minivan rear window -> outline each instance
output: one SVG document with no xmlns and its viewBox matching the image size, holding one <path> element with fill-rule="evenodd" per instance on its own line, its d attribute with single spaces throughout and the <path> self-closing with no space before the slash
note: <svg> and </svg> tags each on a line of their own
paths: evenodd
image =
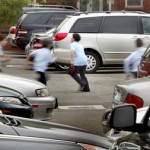
<svg viewBox="0 0 150 150">
<path fill-rule="evenodd" d="M 81 33 L 98 33 L 100 26 L 100 22 L 101 24 L 102 17 L 89 17 L 87 18 L 81 18 L 76 21 L 70 31 L 70 33 L 76 33 L 74 32 Z"/>
<path fill-rule="evenodd" d="M 22 26 L 28 26 L 32 24 L 37 24 L 42 25 L 46 24 L 47 20 L 49 19 L 51 14 L 47 13 L 30 13 L 32 14 L 28 14 L 28 15 L 22 22 Z"/>
</svg>

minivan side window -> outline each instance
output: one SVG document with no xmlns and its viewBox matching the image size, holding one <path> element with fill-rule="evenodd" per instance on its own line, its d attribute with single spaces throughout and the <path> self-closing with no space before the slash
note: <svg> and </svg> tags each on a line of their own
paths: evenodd
<svg viewBox="0 0 150 150">
<path fill-rule="evenodd" d="M 87 18 L 81 18 L 76 21 L 72 27 L 70 31 L 70 33 L 76 33 L 74 32 L 81 33 L 98 33 L 101 22 L 102 21 L 102 17 L 89 17 Z"/>
<path fill-rule="evenodd" d="M 142 18 L 143 32 L 145 34 L 150 34 L 150 18 L 148 17 L 144 17 Z"/>
<path fill-rule="evenodd" d="M 134 16 L 108 16 L 109 17 L 105 17 L 103 24 L 102 32 L 105 33 L 123 34 L 121 33 L 125 34 L 137 34 L 138 32 L 138 17 Z"/>
</svg>

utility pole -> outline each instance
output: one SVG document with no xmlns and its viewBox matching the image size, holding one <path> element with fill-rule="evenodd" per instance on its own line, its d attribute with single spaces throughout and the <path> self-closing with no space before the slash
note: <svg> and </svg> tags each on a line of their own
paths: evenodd
<svg viewBox="0 0 150 150">
<path fill-rule="evenodd" d="M 109 11 L 111 11 L 112 1 L 113 0 L 108 0 Z"/>
</svg>

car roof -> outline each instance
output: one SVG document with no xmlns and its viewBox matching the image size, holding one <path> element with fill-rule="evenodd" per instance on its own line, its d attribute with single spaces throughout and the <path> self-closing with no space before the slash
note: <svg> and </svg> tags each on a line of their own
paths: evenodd
<svg viewBox="0 0 150 150">
<path fill-rule="evenodd" d="M 31 4 L 25 7 L 22 8 L 58 8 L 71 9 L 76 10 L 78 9 L 74 7 L 69 5 L 47 5 L 35 4 Z"/>
<path fill-rule="evenodd" d="M 70 13 L 75 13 L 77 11 L 71 10 L 66 10 L 66 11 L 62 9 L 54 10 L 50 9 L 52 10 L 42 10 L 44 11 L 40 10 L 42 11 L 36 11 L 26 12 L 23 14 L 30 14 L 43 13 L 56 12 L 61 13 L 65 12 Z"/>
<path fill-rule="evenodd" d="M 117 16 L 115 15 L 120 16 L 137 16 L 142 15 L 146 16 L 146 15 L 150 16 L 150 15 L 141 11 L 110 11 L 112 12 L 108 11 L 102 11 L 98 12 L 80 12 L 73 15 L 74 16 L 76 16 L 80 18 L 81 17 L 85 17 L 100 16 Z"/>
<path fill-rule="evenodd" d="M 63 11 L 72 11 L 70 10 L 75 11 L 79 10 L 71 6 L 65 5 L 28 5 L 30 6 L 22 7 L 22 13 L 30 12 L 35 11 L 47 11 L 45 10 L 50 11 L 55 11 L 53 10 L 58 11 L 60 11 L 58 10 Z"/>
</svg>

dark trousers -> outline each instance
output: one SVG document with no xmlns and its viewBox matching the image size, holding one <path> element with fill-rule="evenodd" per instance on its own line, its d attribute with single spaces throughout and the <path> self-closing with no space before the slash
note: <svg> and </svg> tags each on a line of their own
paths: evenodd
<svg viewBox="0 0 150 150">
<path fill-rule="evenodd" d="M 46 77 L 45 72 L 38 72 L 40 71 L 37 72 L 39 76 L 38 81 L 46 85 L 46 79 L 47 81 Z"/>
<path fill-rule="evenodd" d="M 75 69 L 73 74 L 71 74 L 72 78 L 82 87 L 83 85 L 85 89 L 88 90 L 89 90 L 89 84 L 87 79 L 85 75 L 86 67 L 87 66 L 75 66 L 74 65 Z M 79 72 L 80 76 L 78 74 Z"/>
<path fill-rule="evenodd" d="M 137 79 L 137 72 L 132 72 L 132 73 L 135 79 L 136 77 Z"/>
</svg>

